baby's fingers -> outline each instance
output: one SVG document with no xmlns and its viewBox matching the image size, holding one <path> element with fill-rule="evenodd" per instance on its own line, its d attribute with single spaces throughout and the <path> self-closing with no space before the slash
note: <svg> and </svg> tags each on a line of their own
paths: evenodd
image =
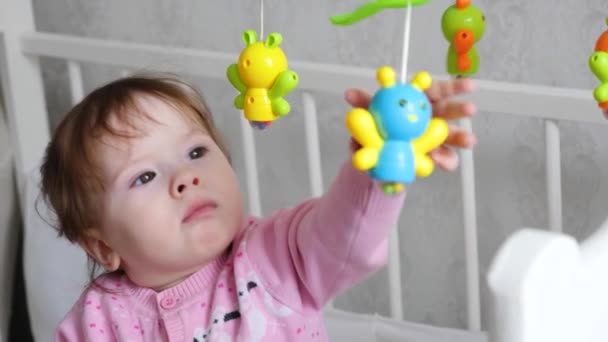
<svg viewBox="0 0 608 342">
<path fill-rule="evenodd" d="M 432 106 L 433 112 L 433 116 L 442 118 L 446 120 L 454 120 L 473 116 L 477 110 L 475 106 L 472 102 L 466 101 L 453 101 L 443 100 L 439 101 Z"/>
<path fill-rule="evenodd" d="M 433 83 L 429 89 L 425 92 L 427 96 L 432 103 L 457 95 L 469 93 L 475 90 L 475 86 L 473 80 L 466 78 L 459 78 L 457 79 L 441 80 Z"/>
<path fill-rule="evenodd" d="M 458 167 L 459 163 L 459 158 L 457 154 L 453 150 L 446 146 L 440 146 L 440 147 L 430 152 L 429 155 L 433 160 L 438 167 L 445 171 L 453 171 Z"/>
<path fill-rule="evenodd" d="M 352 106 L 356 108 L 368 108 L 369 104 L 371 101 L 371 97 L 368 93 L 364 91 L 359 89 L 355 89 L 351 88 L 346 90 L 344 96 L 346 101 Z"/>
<path fill-rule="evenodd" d="M 450 125 L 449 128 L 449 133 L 446 139 L 445 144 L 455 147 L 460 148 L 472 148 L 476 144 L 477 140 L 474 134 L 459 127 Z"/>
</svg>

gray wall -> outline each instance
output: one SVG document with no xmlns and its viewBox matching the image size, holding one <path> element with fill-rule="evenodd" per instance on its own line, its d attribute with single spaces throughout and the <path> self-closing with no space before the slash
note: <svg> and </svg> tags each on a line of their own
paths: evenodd
<svg viewBox="0 0 608 342">
<path fill-rule="evenodd" d="M 483 79 L 591 89 L 597 84 L 585 64 L 597 37 L 605 29 L 604 19 L 608 12 L 606 0 L 483 0 L 476 0 L 476 4 L 484 10 L 487 20 L 486 36 L 479 45 L 482 64 L 478 77 Z M 242 48 L 241 34 L 245 29 L 258 28 L 258 0 L 187 1 L 145 0 L 134 1 L 34 0 L 37 30 L 85 36 L 236 52 Z M 418 181 L 411 189 L 400 223 L 405 313 L 408 320 L 452 327 L 465 327 L 466 310 L 461 203 L 458 174 L 437 174 L 429 179 Z M 480 140 L 476 150 L 476 164 L 479 228 L 482 271 L 486 270 L 493 253 L 506 236 L 521 226 L 546 227 L 546 214 L 542 121 L 481 112 L 473 123 Z M 283 48 L 291 59 L 372 67 L 387 63 L 399 68 L 404 11 L 388 11 L 352 27 L 331 27 L 328 16 L 354 9 L 363 0 L 320 1 L 266 0 L 266 33 L 279 30 L 284 36 Z M 608 194 L 608 154 L 602 144 L 608 143 L 604 126 L 559 123 L 562 130 L 562 165 L 564 204 L 564 224 L 568 232 L 579 238 L 586 237 L 605 217 Z M 257 135 L 264 212 L 269 212 L 285 203 L 295 204 L 306 196 L 308 187 L 301 106 L 297 95 L 290 95 L 295 111 L 269 131 Z M 441 13 L 452 2 L 436 0 L 413 11 L 410 70 L 424 69 L 443 74 L 446 45 L 439 28 Z M 345 157 L 347 136 L 342 119 L 348 108 L 341 97 L 318 94 L 325 183 L 329 183 L 339 164 Z M 236 166 L 244 185 L 243 166 L 237 113 L 231 106 L 235 92 L 226 81 L 193 79 L 204 91 L 233 151 Z M 337 300 L 338 306 L 355 311 L 389 313 L 385 270 Z M 49 110 L 53 126 L 70 105 L 65 64 L 53 60 L 44 60 L 44 72 Z M 86 65 L 85 82 L 89 89 L 119 75 L 119 70 L 95 65 Z"/>
</svg>

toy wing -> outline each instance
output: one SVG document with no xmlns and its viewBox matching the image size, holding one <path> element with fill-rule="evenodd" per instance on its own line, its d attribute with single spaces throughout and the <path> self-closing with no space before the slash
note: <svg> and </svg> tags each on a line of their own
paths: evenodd
<svg viewBox="0 0 608 342">
<path fill-rule="evenodd" d="M 416 153 L 425 154 L 438 147 L 443 143 L 448 136 L 449 132 L 449 128 L 446 121 L 442 119 L 438 118 L 433 118 L 430 122 L 428 127 L 424 134 L 412 142 L 414 152 Z"/>
<path fill-rule="evenodd" d="M 227 68 L 226 73 L 226 75 L 229 81 L 233 86 L 237 90 L 242 93 L 246 92 L 247 88 L 245 84 L 241 79 L 239 73 L 238 68 L 236 64 L 232 64 Z"/>
<path fill-rule="evenodd" d="M 445 120 L 437 118 L 432 118 L 428 127 L 424 134 L 412 142 L 415 159 L 416 174 L 420 177 L 427 177 L 433 172 L 434 164 L 431 158 L 426 154 L 441 145 L 447 139 L 449 132 L 449 128 L 447 123 Z"/>
<path fill-rule="evenodd" d="M 356 169 L 364 171 L 373 168 L 377 163 L 380 151 L 384 143 L 383 139 L 378 132 L 377 127 L 372 115 L 367 110 L 360 108 L 352 109 L 347 115 L 346 120 L 346 125 L 352 136 L 362 147 L 353 155 L 353 164 Z"/>
</svg>

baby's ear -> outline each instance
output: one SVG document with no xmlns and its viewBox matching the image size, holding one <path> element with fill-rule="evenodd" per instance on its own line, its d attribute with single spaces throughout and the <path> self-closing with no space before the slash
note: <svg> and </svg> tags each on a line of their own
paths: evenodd
<svg viewBox="0 0 608 342">
<path fill-rule="evenodd" d="M 103 267 L 109 272 L 117 271 L 120 266 L 120 257 L 102 238 L 100 230 L 93 228 L 87 230 L 84 237 L 82 237 L 79 243 L 81 247 Z"/>
</svg>

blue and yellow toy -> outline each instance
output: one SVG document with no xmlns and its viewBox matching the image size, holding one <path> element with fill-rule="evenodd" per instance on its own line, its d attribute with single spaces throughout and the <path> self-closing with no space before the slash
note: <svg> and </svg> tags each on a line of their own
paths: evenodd
<svg viewBox="0 0 608 342">
<path fill-rule="evenodd" d="M 428 177 L 433 171 L 435 162 L 426 154 L 442 144 L 448 136 L 449 129 L 445 120 L 438 118 L 432 118 L 432 107 L 424 91 L 430 87 L 432 79 L 428 72 L 418 72 L 410 84 L 396 82 L 394 69 L 384 66 L 377 70 L 377 79 L 381 87 L 374 95 L 367 110 L 362 108 L 355 108 L 347 114 L 346 125 L 352 136 L 361 146 L 353 155 L 353 164 L 356 169 L 369 172 L 371 177 L 382 182 L 384 192 L 389 194 L 402 192 L 405 184 L 411 183 L 418 177 Z"/>
<path fill-rule="evenodd" d="M 231 64 L 227 70 L 227 77 L 231 84 L 240 92 L 234 100 L 234 104 L 237 109 L 243 110 L 246 118 L 254 128 L 263 129 L 267 127 L 278 118 L 288 114 L 290 110 L 290 105 L 283 97 L 295 88 L 299 81 L 298 75 L 293 71 L 288 69 L 287 59 L 280 46 L 283 37 L 278 33 L 271 33 L 265 41 L 257 41 L 257 33 L 252 30 L 246 30 L 242 36 L 246 46 L 240 54 L 237 64 Z"/>
<path fill-rule="evenodd" d="M 608 120 L 608 30 L 605 30 L 597 40 L 593 54 L 589 58 L 589 66 L 591 70 L 601 83 L 599 86 L 594 89 L 594 97 L 605 116 Z M 608 17 L 605 22 L 608 26 Z"/>
<path fill-rule="evenodd" d="M 442 31 L 445 38 L 449 43 L 447 58 L 447 70 L 449 74 L 459 76 L 468 76 L 476 73 L 479 67 L 479 55 L 475 45 L 483 36 L 485 29 L 485 17 L 482 11 L 478 8 L 472 5 L 469 0 L 456 0 L 455 4 L 444 11 L 441 22 Z"/>
</svg>

